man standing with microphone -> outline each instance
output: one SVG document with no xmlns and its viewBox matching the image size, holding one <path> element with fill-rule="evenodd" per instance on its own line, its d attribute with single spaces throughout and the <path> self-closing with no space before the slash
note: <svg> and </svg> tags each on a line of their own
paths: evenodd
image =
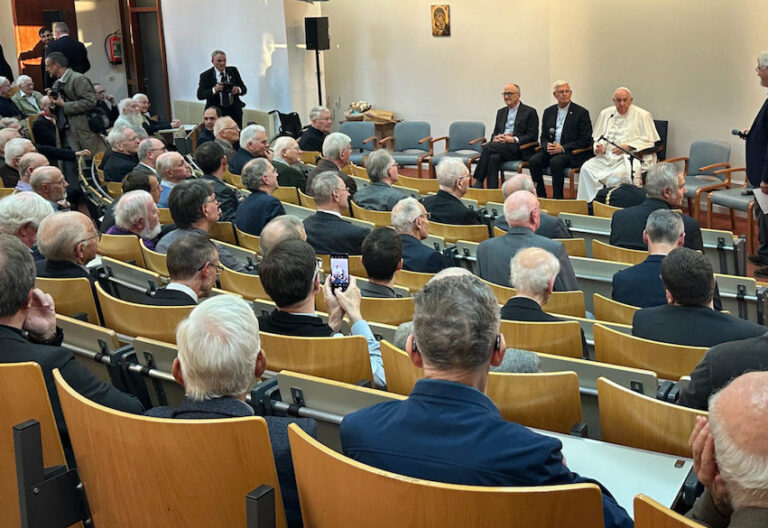
<svg viewBox="0 0 768 528">
<path fill-rule="evenodd" d="M 746 170 L 749 183 L 755 187 L 755 193 L 760 192 L 768 194 L 768 163 L 766 159 L 768 144 L 768 99 L 766 99 L 758 113 L 751 127 L 744 131 L 745 135 L 740 135 L 746 142 Z M 757 202 L 757 219 L 759 244 L 756 255 L 748 255 L 750 262 L 763 266 L 755 271 L 755 276 L 762 277 L 768 277 L 768 217 Z M 756 70 L 761 86 L 768 87 L 768 51 L 764 51 L 758 57 Z M 747 218 L 750 223 L 752 218 Z"/>
</svg>

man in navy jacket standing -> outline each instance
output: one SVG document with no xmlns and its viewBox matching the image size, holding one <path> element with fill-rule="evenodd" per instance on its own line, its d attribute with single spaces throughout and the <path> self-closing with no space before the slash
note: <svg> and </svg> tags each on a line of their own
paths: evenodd
<svg viewBox="0 0 768 528">
<path fill-rule="evenodd" d="M 757 188 L 755 192 L 762 192 L 768 194 L 768 101 L 767 98 L 758 113 L 751 127 L 746 131 L 746 165 L 747 177 L 751 185 Z M 762 277 L 768 277 L 768 219 L 757 203 L 757 217 L 759 245 L 756 255 L 749 255 L 749 261 L 764 266 L 755 271 L 755 276 Z M 768 87 L 768 51 L 764 51 L 759 55 L 756 70 L 762 87 Z M 751 217 L 748 221 L 752 221 Z"/>
</svg>

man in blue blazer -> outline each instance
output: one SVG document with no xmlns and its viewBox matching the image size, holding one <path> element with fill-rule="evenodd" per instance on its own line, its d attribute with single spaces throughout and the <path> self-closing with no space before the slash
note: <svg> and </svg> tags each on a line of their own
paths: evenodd
<svg viewBox="0 0 768 528">
<path fill-rule="evenodd" d="M 768 99 L 766 99 L 758 113 L 752 125 L 746 132 L 746 170 L 749 183 L 756 188 L 755 192 L 768 193 Z M 765 266 L 755 271 L 755 276 L 768 278 L 768 218 L 756 202 L 759 246 L 756 255 L 749 255 L 749 261 Z M 768 51 L 764 51 L 758 58 L 756 70 L 762 87 L 768 87 Z"/>
<path fill-rule="evenodd" d="M 243 184 L 251 193 L 238 208 L 235 217 L 235 225 L 242 231 L 255 236 L 260 236 L 262 230 L 272 219 L 285 213 L 282 203 L 271 194 L 278 188 L 277 177 L 277 172 L 268 160 L 263 158 L 253 160 L 247 163 L 243 169 Z"/>
<path fill-rule="evenodd" d="M 402 246 L 403 270 L 425 273 L 435 273 L 446 267 L 441 253 L 424 245 L 421 241 L 429 235 L 429 214 L 423 204 L 414 198 L 410 197 L 400 200 L 393 209 L 391 216 L 393 226 L 401 238 Z"/>
<path fill-rule="evenodd" d="M 410 477 L 455 484 L 489 486 L 535 486 L 595 482 L 570 471 L 564 461 L 559 440 L 538 434 L 518 424 L 505 420 L 494 403 L 484 394 L 491 365 L 500 366 L 505 352 L 504 337 L 499 334 L 500 314 L 497 300 L 490 288 L 474 276 L 445 277 L 427 284 L 415 297 L 414 328 L 406 343 L 406 349 L 415 365 L 424 369 L 425 378 L 418 381 L 407 400 L 381 404 L 347 415 L 339 426 L 342 449 L 345 455 L 368 465 Z M 632 527 L 632 521 L 606 489 L 602 488 L 604 525 L 608 527 Z"/>
</svg>

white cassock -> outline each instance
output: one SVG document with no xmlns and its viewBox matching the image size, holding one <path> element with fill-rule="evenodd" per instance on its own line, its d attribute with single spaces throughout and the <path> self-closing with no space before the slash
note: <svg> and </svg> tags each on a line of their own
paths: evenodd
<svg viewBox="0 0 768 528">
<path fill-rule="evenodd" d="M 603 136 L 620 145 L 628 145 L 639 151 L 651 147 L 659 138 L 650 112 L 631 104 L 626 114 L 622 115 L 612 106 L 602 110 L 593 130 L 594 145 L 602 144 L 606 150 L 605 154 L 597 155 L 583 164 L 579 173 L 577 199 L 592 201 L 607 179 L 612 176 L 617 176 L 627 183 L 632 183 L 629 155 L 623 154 L 616 155 L 612 153 L 613 145 L 597 139 Z M 639 186 L 641 181 L 641 171 L 656 162 L 656 154 L 643 156 L 642 163 L 634 162 L 634 183 Z"/>
</svg>

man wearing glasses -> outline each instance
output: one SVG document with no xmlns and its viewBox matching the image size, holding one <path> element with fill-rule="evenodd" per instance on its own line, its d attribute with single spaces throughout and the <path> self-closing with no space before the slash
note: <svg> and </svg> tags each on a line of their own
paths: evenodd
<svg viewBox="0 0 768 528">
<path fill-rule="evenodd" d="M 52 215 L 46 218 L 41 222 L 37 235 L 38 249 L 45 259 L 36 262 L 36 273 L 37 277 L 54 278 L 86 278 L 93 283 L 93 278 L 85 265 L 96 256 L 100 236 L 90 219 L 81 213 L 73 211 L 68 211 Z"/>
<path fill-rule="evenodd" d="M 323 142 L 330 131 L 332 123 L 331 113 L 326 107 L 320 106 L 315 106 L 310 111 L 309 116 L 311 123 L 303 133 L 299 140 L 299 146 L 302 151 L 315 152 L 322 152 Z"/>
<path fill-rule="evenodd" d="M 445 264 L 441 253 L 421 243 L 429 234 L 429 223 L 430 215 L 422 204 L 412 197 L 408 197 L 399 201 L 392 210 L 391 219 L 394 229 L 400 236 L 402 244 L 403 270 L 426 273 L 436 273 L 444 268 Z"/>
<path fill-rule="evenodd" d="M 754 192 L 768 193 L 768 161 L 766 161 L 766 144 L 768 144 L 768 99 L 766 99 L 758 113 L 751 127 L 745 131 L 741 137 L 746 140 L 746 170 L 749 183 L 756 188 Z M 768 219 L 762 209 L 757 205 L 757 219 L 759 244 L 756 255 L 749 255 L 750 262 L 762 266 L 754 272 L 757 277 L 768 277 Z M 768 51 L 764 51 L 759 55 L 756 70 L 762 87 L 768 87 Z M 748 221 L 752 221 L 751 217 Z"/>
<path fill-rule="evenodd" d="M 488 188 L 498 188 L 498 175 L 500 166 L 505 162 L 526 159 L 533 153 L 533 149 L 521 150 L 520 146 L 536 141 L 539 122 L 537 113 L 535 109 L 520 102 L 520 87 L 513 82 L 504 87 L 502 94 L 506 106 L 498 110 L 494 127 L 490 142 L 483 145 L 481 156 L 474 174 L 475 180 L 474 187 L 482 188 L 486 179 Z"/>
</svg>

